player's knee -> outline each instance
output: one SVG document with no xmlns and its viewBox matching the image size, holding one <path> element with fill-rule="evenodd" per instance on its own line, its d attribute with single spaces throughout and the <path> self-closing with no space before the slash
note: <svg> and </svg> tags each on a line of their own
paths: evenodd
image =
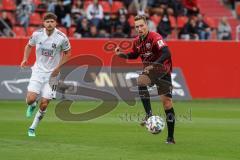
<svg viewBox="0 0 240 160">
<path fill-rule="evenodd" d="M 30 105 L 36 101 L 36 97 L 32 95 L 27 95 L 26 102 L 29 106 Z"/>
<path fill-rule="evenodd" d="M 144 75 L 140 75 L 137 80 L 137 85 L 141 87 L 142 86 L 147 86 L 151 84 L 151 81 L 148 76 Z"/>
<path fill-rule="evenodd" d="M 40 109 L 43 111 L 45 111 L 48 105 L 48 101 L 46 100 L 42 100 L 40 104 Z"/>
<path fill-rule="evenodd" d="M 165 109 L 171 109 L 173 105 L 172 104 L 172 99 L 170 98 L 164 98 L 162 101 L 164 108 Z"/>
<path fill-rule="evenodd" d="M 140 86 L 138 87 L 139 93 L 140 98 L 149 98 L 150 96 L 148 90 L 146 86 Z"/>
</svg>

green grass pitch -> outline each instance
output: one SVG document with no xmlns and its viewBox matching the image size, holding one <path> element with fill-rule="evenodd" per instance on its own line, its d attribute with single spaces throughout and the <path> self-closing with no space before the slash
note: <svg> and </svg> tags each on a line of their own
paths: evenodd
<svg viewBox="0 0 240 160">
<path fill-rule="evenodd" d="M 161 134 L 155 135 L 150 134 L 145 128 L 140 126 L 138 121 L 141 117 L 138 115 L 143 115 L 143 108 L 139 102 L 133 107 L 128 107 L 125 103 L 121 102 L 117 108 L 111 112 L 101 117 L 85 122 L 68 122 L 58 119 L 54 113 L 54 109 L 57 102 L 51 102 L 46 115 L 36 131 L 37 137 L 33 138 L 27 137 L 27 129 L 33 120 L 25 118 L 25 113 L 26 107 L 23 101 L 0 101 L 0 160 L 75 160 L 79 159 L 84 160 L 178 160 L 240 160 L 240 100 L 194 100 L 192 101 L 175 102 L 175 110 L 177 117 L 175 137 L 176 141 L 176 145 L 168 145 L 164 143 L 167 135 L 166 127 Z M 83 112 L 95 107 L 99 102 L 87 101 L 74 103 L 71 109 L 73 113 Z M 153 102 L 153 108 L 155 113 L 164 115 L 160 102 Z"/>
</svg>

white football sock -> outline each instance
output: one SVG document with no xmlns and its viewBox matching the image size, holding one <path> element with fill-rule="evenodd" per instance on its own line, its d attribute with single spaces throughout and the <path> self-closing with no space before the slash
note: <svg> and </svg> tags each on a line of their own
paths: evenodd
<svg viewBox="0 0 240 160">
<path fill-rule="evenodd" d="M 32 107 L 37 106 L 37 102 L 35 100 L 31 105 L 27 105 Z"/>
<path fill-rule="evenodd" d="M 35 129 L 41 120 L 44 116 L 46 112 L 46 110 L 44 111 L 42 111 L 39 109 L 36 114 L 33 122 L 31 126 L 30 125 L 30 129 Z"/>
</svg>

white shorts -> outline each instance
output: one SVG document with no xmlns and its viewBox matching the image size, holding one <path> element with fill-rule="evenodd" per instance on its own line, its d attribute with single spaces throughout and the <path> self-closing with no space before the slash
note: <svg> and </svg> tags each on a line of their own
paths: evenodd
<svg viewBox="0 0 240 160">
<path fill-rule="evenodd" d="M 49 80 L 51 73 L 47 73 L 32 71 L 32 74 L 29 82 L 28 89 L 29 92 L 33 92 L 37 94 L 41 94 L 41 97 L 48 99 L 52 99 L 56 98 L 56 91 L 52 91 L 52 89 L 49 84 Z"/>
</svg>

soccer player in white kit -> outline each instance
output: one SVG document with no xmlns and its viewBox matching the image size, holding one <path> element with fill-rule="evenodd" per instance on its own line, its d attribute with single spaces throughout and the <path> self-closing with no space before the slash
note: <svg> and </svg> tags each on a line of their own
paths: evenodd
<svg viewBox="0 0 240 160">
<path fill-rule="evenodd" d="M 32 137 L 36 136 L 35 134 L 35 130 L 40 121 L 43 117 L 46 112 L 46 109 L 51 99 L 55 98 L 56 91 L 54 91 L 54 86 L 50 86 L 49 79 L 54 79 L 59 75 L 61 66 L 69 59 L 71 46 L 68 39 L 65 34 L 60 31 L 56 28 L 57 22 L 56 23 L 57 17 L 54 13 L 47 13 L 43 18 L 43 24 L 44 28 L 41 29 L 34 32 L 29 40 L 28 44 L 25 46 L 24 55 L 23 59 L 21 63 L 21 67 L 25 67 L 27 65 L 27 61 L 33 46 L 36 46 L 36 60 L 34 65 L 32 68 L 32 73 L 28 87 L 28 91 L 26 97 L 26 102 L 28 106 L 26 114 L 27 118 L 31 117 L 38 103 L 36 103 L 38 95 L 41 97 L 39 105 L 39 109 L 36 114 L 32 124 L 28 130 L 28 136 Z"/>
</svg>

